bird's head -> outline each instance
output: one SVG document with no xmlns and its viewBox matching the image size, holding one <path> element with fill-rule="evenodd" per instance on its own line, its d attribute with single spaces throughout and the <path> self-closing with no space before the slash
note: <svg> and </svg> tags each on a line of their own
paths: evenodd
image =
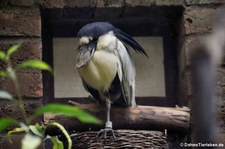
<svg viewBox="0 0 225 149">
<path fill-rule="evenodd" d="M 94 54 L 96 45 L 96 41 L 93 41 L 93 38 L 91 36 L 87 37 L 89 36 L 84 36 L 79 39 L 79 45 L 78 49 L 79 51 L 77 59 L 76 67 L 79 69 L 81 67 L 86 65 L 92 58 Z"/>
<path fill-rule="evenodd" d="M 77 35 L 77 36 L 79 39 L 79 52 L 77 60 L 76 66 L 79 70 L 79 68 L 86 65 L 92 58 L 96 49 L 97 44 L 100 37 L 109 33 L 115 37 L 131 47 L 135 50 L 147 56 L 146 52 L 145 51 L 132 37 L 125 33 L 120 30 L 111 24 L 107 22 L 93 22 L 95 23 L 90 23 L 81 28 Z"/>
<path fill-rule="evenodd" d="M 111 24 L 110 24 L 106 22 L 94 22 L 96 23 L 92 23 L 88 24 L 81 28 L 77 35 L 79 39 L 79 48 L 78 46 L 79 52 L 76 65 L 76 66 L 79 70 L 79 68 L 86 65 L 92 58 L 96 49 L 97 42 L 99 37 L 107 33 L 114 28 L 113 27 Z"/>
</svg>

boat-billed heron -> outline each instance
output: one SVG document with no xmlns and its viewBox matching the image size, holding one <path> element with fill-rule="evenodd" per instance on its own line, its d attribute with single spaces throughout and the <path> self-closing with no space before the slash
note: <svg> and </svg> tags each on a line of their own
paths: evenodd
<svg viewBox="0 0 225 149">
<path fill-rule="evenodd" d="M 113 132 L 112 127 L 112 123 L 110 120 L 110 111 L 111 103 L 124 106 L 136 106 L 135 95 L 135 67 L 133 63 L 129 52 L 129 48 L 132 48 L 143 55 L 147 56 L 145 50 L 130 36 L 122 31 L 111 24 L 107 22 L 96 22 L 85 25 L 78 33 L 79 43 L 79 52 L 77 60 L 76 67 L 79 73 L 83 83 L 84 87 L 93 97 L 93 98 L 98 100 L 102 103 L 106 103 L 107 109 L 107 120 L 105 124 L 105 129 L 101 130 L 105 135 L 109 131 Z"/>
</svg>

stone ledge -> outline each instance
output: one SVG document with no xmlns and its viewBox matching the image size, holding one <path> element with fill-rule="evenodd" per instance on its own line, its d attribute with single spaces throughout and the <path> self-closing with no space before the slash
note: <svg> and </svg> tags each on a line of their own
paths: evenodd
<svg viewBox="0 0 225 149">
<path fill-rule="evenodd" d="M 156 0 L 156 5 L 159 6 L 183 6 L 184 4 L 183 0 Z"/>
<path fill-rule="evenodd" d="M 155 0 L 125 0 L 125 6 L 128 7 L 137 7 L 141 6 L 144 7 L 148 7 L 155 4 Z"/>
<path fill-rule="evenodd" d="M 65 4 L 64 1 L 65 0 L 41 0 L 40 3 L 43 8 L 63 8 Z"/>
<path fill-rule="evenodd" d="M 125 4 L 123 0 L 97 0 L 97 8 L 119 8 L 124 7 Z"/>
<path fill-rule="evenodd" d="M 223 0 L 185 0 L 186 5 L 197 5 L 212 4 L 225 4 L 225 1 Z"/>
<path fill-rule="evenodd" d="M 183 0 L 125 0 L 125 6 L 128 7 L 143 7 L 158 6 L 183 6 Z"/>
<path fill-rule="evenodd" d="M 96 5 L 97 1 L 95 0 L 41 0 L 41 2 L 40 2 L 43 8 L 62 8 L 66 7 L 70 8 L 74 7 L 72 8 L 88 7 L 96 7 Z"/>
<path fill-rule="evenodd" d="M 142 6 L 140 7 L 159 6 L 179 6 L 188 5 L 186 6 L 195 5 L 204 5 L 225 4 L 225 0 L 2 0 L 0 7 L 5 7 L 9 6 L 9 7 L 13 6 L 32 7 L 36 7 L 40 4 L 43 8 L 62 8 L 67 7 L 71 8 L 73 7 L 77 8 L 84 7 L 95 7 L 104 8 L 113 7 L 115 8 L 127 6 L 125 7 L 137 7 Z"/>
<path fill-rule="evenodd" d="M 183 6 L 185 2 L 183 1 L 185 0 L 75 0 L 43 0 L 40 2 L 43 8 L 66 8 L 64 7 L 73 8 L 89 7 L 104 8 L 113 8 L 132 7 L 141 7 L 160 6 Z"/>
</svg>

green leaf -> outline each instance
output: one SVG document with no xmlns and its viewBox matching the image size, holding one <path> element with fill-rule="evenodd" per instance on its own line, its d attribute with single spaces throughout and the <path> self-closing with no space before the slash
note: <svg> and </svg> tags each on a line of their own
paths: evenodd
<svg viewBox="0 0 225 149">
<path fill-rule="evenodd" d="M 0 77 L 7 77 L 8 75 L 6 71 L 0 71 Z"/>
<path fill-rule="evenodd" d="M 4 91 L 0 90 L 0 99 L 4 99 L 11 100 L 13 99 L 13 96 L 9 93 L 6 91 Z"/>
<path fill-rule="evenodd" d="M 8 127 L 14 124 L 15 124 L 19 123 L 15 120 L 11 118 L 1 118 L 0 121 L 0 132 L 4 130 Z"/>
<path fill-rule="evenodd" d="M 49 113 L 58 114 L 62 114 L 66 116 L 77 118 L 80 121 L 84 123 L 85 123 L 101 124 L 102 123 L 101 120 L 100 120 L 94 116 L 83 110 L 77 107 L 72 106 L 68 105 L 58 104 L 47 104 L 43 106 L 36 110 L 36 115 L 40 115 L 47 112 Z"/>
<path fill-rule="evenodd" d="M 6 53 L 5 52 L 0 50 L 0 60 L 4 61 L 5 63 L 6 61 Z"/>
<path fill-rule="evenodd" d="M 17 51 L 17 49 L 21 46 L 19 45 L 14 45 L 10 47 L 7 51 L 7 57 L 10 58 L 10 57 L 13 53 Z"/>
<path fill-rule="evenodd" d="M 43 124 L 42 126 L 37 123 L 36 125 L 30 125 L 29 128 L 31 131 L 32 132 L 36 135 L 42 137 L 43 137 L 44 132 L 44 128 Z"/>
<path fill-rule="evenodd" d="M 33 68 L 37 69 L 46 70 L 52 73 L 53 72 L 52 69 L 47 63 L 40 60 L 27 60 L 29 61 L 25 61 L 18 65 L 17 67 L 18 69 Z"/>
<path fill-rule="evenodd" d="M 65 136 L 67 138 L 68 144 L 68 149 L 72 149 L 72 141 L 69 134 L 68 133 L 64 127 L 60 124 L 56 122 L 52 122 L 54 123 L 48 123 L 48 125 L 53 126 L 55 126 L 59 128 Z"/>
<path fill-rule="evenodd" d="M 10 143 L 11 142 L 12 144 L 11 138 L 10 140 L 11 134 L 15 133 L 24 132 L 25 132 L 24 128 L 20 127 L 19 128 L 15 128 L 12 130 L 8 131 L 7 136 L 7 137 Z"/>
<path fill-rule="evenodd" d="M 7 68 L 7 73 L 10 78 L 15 81 L 16 80 L 17 80 L 16 74 L 14 69 L 10 67 Z"/>
<path fill-rule="evenodd" d="M 50 139 L 53 145 L 53 149 L 64 149 L 64 147 L 62 141 L 59 140 L 57 136 L 53 136 L 55 137 L 51 137 Z"/>
<path fill-rule="evenodd" d="M 37 149 L 40 145 L 42 141 L 42 139 L 40 137 L 27 133 L 23 139 L 22 142 L 22 149 Z"/>
</svg>

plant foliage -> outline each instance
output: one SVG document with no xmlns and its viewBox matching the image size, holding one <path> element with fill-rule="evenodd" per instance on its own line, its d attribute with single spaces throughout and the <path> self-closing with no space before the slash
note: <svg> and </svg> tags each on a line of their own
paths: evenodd
<svg viewBox="0 0 225 149">
<path fill-rule="evenodd" d="M 30 125 L 30 117 L 27 117 L 26 112 L 24 109 L 24 102 L 20 92 L 19 84 L 16 73 L 18 70 L 30 68 L 34 69 L 38 69 L 48 71 L 51 73 L 53 73 L 52 69 L 47 63 L 40 60 L 29 60 L 25 61 L 13 68 L 10 61 L 12 55 L 19 49 L 20 45 L 15 45 L 11 47 L 5 52 L 0 49 L 0 60 L 6 64 L 6 69 L 0 71 L 0 77 L 5 78 L 10 78 L 14 85 L 16 93 L 17 98 L 14 98 L 11 94 L 6 91 L 0 90 L 0 99 L 10 100 L 10 101 L 15 103 L 22 113 L 23 121 L 18 122 L 17 120 L 10 118 L 0 118 L 0 132 L 6 130 L 9 126 L 16 125 L 19 127 L 12 129 L 7 132 L 7 137 L 11 143 L 10 136 L 15 133 L 20 133 L 24 131 L 25 135 L 21 141 L 22 146 L 20 147 L 23 149 L 37 149 L 45 139 L 50 139 L 53 145 L 53 149 L 64 149 L 64 145 L 58 138 L 58 136 L 45 136 L 45 129 L 49 126 L 54 126 L 58 128 L 63 134 L 67 138 L 68 144 L 68 149 L 72 149 L 72 142 L 70 137 L 68 133 L 64 127 L 60 124 L 55 122 L 45 124 L 45 125 L 38 123 L 34 125 Z M 73 106 L 60 104 L 47 104 L 37 109 L 34 115 L 30 116 L 33 118 L 36 116 L 39 116 L 47 112 L 55 114 L 61 114 L 67 116 L 76 118 L 82 122 L 87 123 L 100 124 L 101 121 L 87 112 L 83 110 Z"/>
</svg>

